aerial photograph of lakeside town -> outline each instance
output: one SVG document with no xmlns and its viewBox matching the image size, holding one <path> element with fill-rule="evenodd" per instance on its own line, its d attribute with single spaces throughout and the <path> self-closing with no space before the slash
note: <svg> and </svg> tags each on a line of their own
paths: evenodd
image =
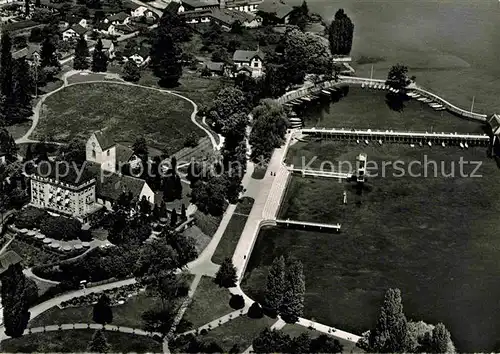
<svg viewBox="0 0 500 354">
<path fill-rule="evenodd" d="M 500 186 L 500 117 L 500 0 L 0 0 L 0 353 L 455 353 L 500 352 Z"/>
</svg>

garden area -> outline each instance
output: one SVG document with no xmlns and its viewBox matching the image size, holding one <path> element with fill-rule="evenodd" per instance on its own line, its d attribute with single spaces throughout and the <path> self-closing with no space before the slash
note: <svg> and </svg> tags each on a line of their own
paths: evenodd
<svg viewBox="0 0 500 354">
<path fill-rule="evenodd" d="M 483 124 L 457 117 L 446 111 L 436 111 L 426 104 L 413 99 L 404 102 L 404 108 L 400 111 L 392 110 L 386 100 L 386 91 L 369 89 L 356 86 L 344 87 L 331 101 L 317 105 L 311 105 L 298 115 L 303 116 L 306 127 L 321 127 L 391 130 L 441 132 L 484 133 Z"/>
<path fill-rule="evenodd" d="M 183 318 L 192 324 L 193 329 L 197 328 L 218 318 L 234 311 L 229 305 L 229 301 L 231 296 L 227 289 L 220 287 L 214 283 L 214 279 L 209 277 L 202 277 L 195 293 L 193 299 L 185 313 Z"/>
<path fill-rule="evenodd" d="M 193 108 L 191 104 L 187 101 L 172 95 L 138 87 L 120 85 L 93 83 L 95 84 L 77 85 L 68 87 L 47 98 L 41 113 L 40 123 L 35 131 L 35 137 L 50 136 L 54 141 L 67 142 L 76 137 L 87 139 L 93 131 L 107 127 L 115 141 L 135 141 L 138 136 L 144 136 L 148 145 L 163 151 L 174 152 L 183 148 L 186 136 L 193 132 L 200 138 L 204 133 L 194 126 L 190 119 Z"/>
<path fill-rule="evenodd" d="M 495 335 L 500 329 L 498 321 L 488 320 L 497 307 L 497 292 L 496 275 L 500 270 L 498 259 L 500 242 L 493 231 L 499 228 L 500 202 L 497 197 L 500 187 L 495 187 L 499 171 L 494 161 L 486 158 L 486 150 L 482 148 L 459 149 L 454 147 L 442 148 L 411 148 L 405 145 L 362 146 L 335 142 L 297 143 L 290 148 L 288 163 L 299 162 L 302 156 L 319 156 L 314 168 L 324 161 L 350 161 L 354 166 L 356 157 L 361 152 L 367 153 L 369 161 L 376 162 L 402 160 L 406 168 L 412 160 L 423 163 L 412 167 L 413 174 L 423 173 L 424 160 L 436 161 L 436 165 L 428 164 L 427 177 L 395 176 L 394 166 L 387 166 L 385 177 L 369 177 L 361 190 L 354 183 L 332 179 L 292 177 L 279 217 L 285 219 L 337 223 L 342 225 L 341 233 L 333 233 L 276 228 L 262 228 L 251 256 L 242 285 L 246 293 L 256 300 L 262 301 L 268 267 L 276 256 L 291 255 L 303 262 L 306 285 L 304 317 L 332 326 L 360 334 L 373 326 L 384 292 L 387 288 L 400 288 L 403 294 L 405 310 L 409 318 L 433 323 L 444 322 L 449 329 L 459 350 L 471 351 L 493 347 L 497 340 Z M 475 167 L 475 161 L 482 164 L 477 172 L 482 178 L 461 177 L 458 164 L 460 158 L 469 163 L 463 166 L 464 174 L 470 176 Z M 443 177 L 443 172 L 449 173 L 455 162 L 455 176 Z M 342 203 L 344 190 L 347 194 L 347 205 Z"/>
<path fill-rule="evenodd" d="M 47 353 L 61 352 L 66 353 L 87 352 L 89 343 L 94 333 L 94 330 L 70 330 L 64 331 L 29 334 L 19 338 L 9 339 L 2 341 L 2 351 L 14 353 L 34 353 L 38 352 Z M 111 347 L 110 352 L 133 352 L 142 353 L 151 352 L 155 353 L 162 352 L 162 343 L 148 337 L 116 332 L 106 331 L 104 334 Z"/>
</svg>

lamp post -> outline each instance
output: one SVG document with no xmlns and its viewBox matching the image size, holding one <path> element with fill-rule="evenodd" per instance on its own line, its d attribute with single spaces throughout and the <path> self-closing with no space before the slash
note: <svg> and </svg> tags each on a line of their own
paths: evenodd
<svg viewBox="0 0 500 354">
<path fill-rule="evenodd" d="M 39 97 L 38 96 L 38 71 L 39 61 L 40 59 L 38 55 L 34 55 L 35 74 L 35 98 Z"/>
</svg>

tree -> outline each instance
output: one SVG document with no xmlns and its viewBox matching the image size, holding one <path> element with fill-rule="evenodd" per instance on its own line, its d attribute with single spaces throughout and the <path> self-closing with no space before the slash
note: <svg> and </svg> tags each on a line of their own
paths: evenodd
<svg viewBox="0 0 500 354">
<path fill-rule="evenodd" d="M 113 319 L 113 315 L 112 310 L 110 306 L 110 299 L 106 294 L 102 294 L 99 299 L 97 303 L 93 306 L 93 321 L 103 325 L 111 323 Z"/>
<path fill-rule="evenodd" d="M 347 55 L 350 53 L 352 46 L 354 29 L 354 25 L 349 17 L 345 13 L 343 9 L 339 9 L 336 13 L 334 18 L 330 26 L 329 31 L 329 40 L 331 53 L 334 55 Z"/>
<path fill-rule="evenodd" d="M 89 53 L 87 43 L 83 35 L 80 35 L 80 36 L 76 43 L 75 50 L 75 54 L 74 58 L 73 67 L 76 70 L 83 70 L 88 69 L 89 65 L 88 61 Z"/>
<path fill-rule="evenodd" d="M 323 334 L 318 337 L 312 340 L 310 344 L 310 353 L 342 353 L 343 347 L 338 340 L 332 337 L 325 334 Z"/>
<path fill-rule="evenodd" d="M 298 26 L 302 31 L 305 31 L 307 25 L 309 20 L 309 11 L 308 6 L 306 1 L 304 0 L 301 6 L 295 6 L 292 12 L 290 13 L 289 18 L 289 24 Z"/>
<path fill-rule="evenodd" d="M 429 341 L 429 347 L 425 350 L 431 353 L 446 353 L 450 352 L 449 347 L 450 349 L 451 337 L 450 332 L 448 331 L 443 323 L 438 323 L 432 331 L 431 337 Z"/>
<path fill-rule="evenodd" d="M 59 157 L 60 159 L 71 163 L 75 163 L 80 166 L 86 161 L 86 150 L 85 143 L 82 139 L 74 138 L 66 145 L 61 146 L 59 150 Z"/>
<path fill-rule="evenodd" d="M 13 61 L 11 52 L 12 50 L 12 44 L 10 34 L 9 32 L 4 30 L 1 37 L 0 42 L 0 72 L 1 92 L 5 97 L 8 101 L 12 96 L 13 80 Z"/>
<path fill-rule="evenodd" d="M 135 274 L 147 277 L 150 276 L 156 276 L 162 272 L 174 270 L 180 266 L 177 252 L 164 240 L 156 239 L 151 242 L 148 242 L 145 246 L 141 248 L 139 258 L 137 261 Z"/>
<path fill-rule="evenodd" d="M 265 305 L 271 310 L 276 313 L 281 306 L 283 299 L 283 295 L 285 291 L 285 261 L 283 256 L 274 259 L 269 271 L 267 278 L 266 288 L 265 295 Z"/>
<path fill-rule="evenodd" d="M 229 60 L 229 55 L 227 51 L 224 47 L 219 47 L 218 49 L 213 52 L 212 51 L 211 60 L 214 62 L 228 62 Z"/>
<path fill-rule="evenodd" d="M 92 71 L 95 72 L 106 72 L 107 70 L 108 59 L 106 54 L 104 53 L 103 49 L 103 45 L 101 39 L 99 38 L 95 47 L 92 58 Z"/>
<path fill-rule="evenodd" d="M 245 304 L 245 301 L 242 295 L 236 294 L 238 295 L 232 295 L 230 300 L 229 303 L 229 304 L 232 308 L 237 310 L 240 309 L 244 308 Z"/>
<path fill-rule="evenodd" d="M 386 84 L 390 86 L 395 89 L 403 90 L 412 82 L 408 77 L 408 67 L 401 64 L 396 64 L 390 68 L 386 82 Z"/>
<path fill-rule="evenodd" d="M 236 286 L 237 279 L 236 270 L 233 264 L 232 259 L 228 257 L 224 259 L 215 277 L 214 282 L 221 287 L 230 288 Z"/>
<path fill-rule="evenodd" d="M 31 42 L 38 43 L 42 41 L 43 40 L 43 36 L 42 29 L 39 27 L 35 27 L 30 30 L 29 41 Z"/>
<path fill-rule="evenodd" d="M 256 302 L 254 302 L 250 307 L 248 311 L 248 317 L 253 318 L 262 318 L 264 314 L 263 311 L 262 307 Z"/>
<path fill-rule="evenodd" d="M 4 128 L 0 128 L 0 151 L 4 152 L 6 155 L 7 159 L 11 160 L 15 159 L 18 151 L 18 148 L 11 134 Z"/>
<path fill-rule="evenodd" d="M 38 8 L 39 8 L 41 4 L 41 0 L 35 0 L 35 7 Z"/>
<path fill-rule="evenodd" d="M 187 217 L 185 204 L 182 204 L 181 209 L 180 217 L 183 221 L 187 220 Z"/>
<path fill-rule="evenodd" d="M 12 337 L 21 337 L 27 326 L 30 316 L 28 294 L 26 286 L 26 279 L 22 271 L 22 266 L 18 263 L 9 266 L 7 270 L 1 275 L 2 287 L 1 291 L 3 310 L 3 318 L 6 335 Z"/>
<path fill-rule="evenodd" d="M 293 323 L 297 322 L 299 317 L 303 315 L 304 304 L 305 282 L 303 272 L 303 267 L 301 261 L 293 260 L 289 262 L 286 268 L 285 275 L 285 290 L 283 294 L 283 299 L 280 308 L 280 314 L 284 321 L 288 323 Z"/>
<path fill-rule="evenodd" d="M 169 309 L 155 310 L 157 309 L 153 309 L 143 312 L 142 318 L 146 331 L 153 332 L 158 332 L 164 335 L 168 333 L 171 327 L 175 314 Z"/>
<path fill-rule="evenodd" d="M 382 305 L 376 327 L 370 332 L 369 345 L 371 350 L 377 352 L 390 353 L 402 353 L 407 351 L 408 345 L 408 330 L 407 321 L 403 311 L 401 293 L 399 289 L 389 289 L 385 294 L 384 301 Z"/>
<path fill-rule="evenodd" d="M 14 105 L 13 112 L 9 112 L 11 119 L 16 122 L 22 121 L 33 114 L 31 102 L 34 89 L 34 82 L 33 77 L 31 74 L 30 66 L 24 58 L 20 58 L 14 62 L 13 69 L 13 78 L 12 95 L 7 103 Z"/>
<path fill-rule="evenodd" d="M 241 122 L 239 121 L 240 115 L 237 115 L 248 113 L 248 103 L 246 95 L 239 89 L 232 87 L 226 87 L 219 91 L 208 114 L 214 123 L 217 131 L 222 132 L 230 133 L 235 126 L 241 127 Z M 244 134 L 244 132 L 238 131 L 237 134 Z"/>
<path fill-rule="evenodd" d="M 176 227 L 177 225 L 178 216 L 177 215 L 176 209 L 174 208 L 171 213 L 170 226 L 172 227 Z"/>
<path fill-rule="evenodd" d="M 133 60 L 128 60 L 123 67 L 123 69 L 122 76 L 124 80 L 132 82 L 136 82 L 140 81 L 141 73 L 139 68 Z"/>
<path fill-rule="evenodd" d="M 148 159 L 149 150 L 148 149 L 147 143 L 144 137 L 141 136 L 136 139 L 132 147 L 134 155 L 135 155 L 140 158 L 143 164 L 143 166 L 146 166 Z"/>
<path fill-rule="evenodd" d="M 262 100 L 262 103 L 253 110 L 253 126 L 249 141 L 252 147 L 252 157 L 254 161 L 260 160 L 263 157 L 267 159 L 271 156 L 273 150 L 281 146 L 285 141 L 285 136 L 287 129 L 287 117 L 282 105 L 271 99 Z"/>
<path fill-rule="evenodd" d="M 155 36 L 151 50 L 151 64 L 154 73 L 159 79 L 159 85 L 167 87 L 173 87 L 177 85 L 182 73 L 181 56 L 182 58 L 182 50 L 178 45 L 173 37 L 172 33 L 167 32 L 168 28 L 162 25 L 163 21 L 160 21 L 160 25 Z"/>
<path fill-rule="evenodd" d="M 226 201 L 225 196 L 226 191 L 225 188 L 225 181 L 223 181 L 223 177 L 210 177 L 207 182 L 203 181 L 199 181 L 193 186 L 191 194 L 192 200 L 203 213 L 207 213 L 214 216 L 218 216 L 222 215 L 224 210 Z"/>
<path fill-rule="evenodd" d="M 166 229 L 161 235 L 168 243 L 177 252 L 179 267 L 183 267 L 189 262 L 194 260 L 198 255 L 196 248 L 196 243 L 194 239 L 190 237 L 184 235 L 176 231 L 170 229 Z"/>
<path fill-rule="evenodd" d="M 290 344 L 290 350 L 289 348 L 290 353 L 296 354 L 307 353 L 312 353 L 312 351 L 310 351 L 311 339 L 309 334 L 307 333 L 303 333 L 298 336 L 293 338 Z"/>
<path fill-rule="evenodd" d="M 97 330 L 94 334 L 88 348 L 89 352 L 98 353 L 107 353 L 109 352 L 111 348 L 109 344 L 108 343 L 103 330 Z"/>
<path fill-rule="evenodd" d="M 291 342 L 291 337 L 281 331 L 277 330 L 271 330 L 267 328 L 260 333 L 258 337 L 254 339 L 252 343 L 253 351 L 257 353 L 285 353 L 289 352 L 289 345 Z"/>
<path fill-rule="evenodd" d="M 44 67 L 55 67 L 59 68 L 59 62 L 56 55 L 56 48 L 53 42 L 53 38 L 51 37 L 45 37 L 45 38 L 42 43 L 40 55 L 41 62 L 41 66 Z"/>
<path fill-rule="evenodd" d="M 149 202 L 146 198 L 146 196 L 142 196 L 142 197 L 139 203 L 139 212 L 145 215 L 149 215 L 151 211 L 151 206 Z"/>
</svg>

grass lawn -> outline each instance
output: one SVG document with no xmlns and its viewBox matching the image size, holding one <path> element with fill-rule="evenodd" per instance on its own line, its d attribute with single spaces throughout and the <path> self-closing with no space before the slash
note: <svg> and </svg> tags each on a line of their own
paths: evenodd
<svg viewBox="0 0 500 354">
<path fill-rule="evenodd" d="M 315 338 L 318 337 L 324 333 L 295 324 L 287 324 L 282 328 L 282 332 L 283 332 L 289 335 L 293 338 L 297 337 L 303 333 L 308 333 L 311 338 Z M 343 353 L 362 353 L 366 352 L 363 349 L 359 348 L 353 343 L 344 339 L 335 337 L 334 335 L 331 336 L 336 338 L 343 346 Z"/>
<path fill-rule="evenodd" d="M 255 168 L 253 172 L 251 177 L 254 179 L 258 179 L 259 180 L 264 178 L 267 170 L 267 168 L 259 167 L 255 167 Z"/>
<path fill-rule="evenodd" d="M 30 128 L 32 123 L 31 120 L 27 120 L 27 121 L 17 124 L 9 126 L 6 127 L 7 131 L 12 135 L 13 139 L 17 139 L 25 135 Z"/>
<path fill-rule="evenodd" d="M 254 201 L 252 198 L 244 197 L 241 202 L 237 206 L 235 212 L 228 224 L 226 229 L 222 237 L 212 258 L 212 263 L 221 264 L 224 259 L 233 255 L 242 232 L 248 218 L 247 216 L 251 211 Z"/>
<path fill-rule="evenodd" d="M 224 288 L 221 288 L 213 282 L 213 278 L 204 276 L 201 279 L 191 303 L 185 313 L 184 318 L 185 319 L 193 324 L 192 328 L 194 329 L 199 327 L 222 316 L 234 311 L 229 305 L 229 301 L 231 296 L 228 290 Z"/>
<path fill-rule="evenodd" d="M 161 306 L 160 300 L 147 296 L 143 293 L 129 299 L 125 304 L 112 307 L 113 313 L 113 325 L 118 325 L 136 328 L 143 328 L 143 322 L 141 317 L 145 310 Z M 71 307 L 63 309 L 55 307 L 43 313 L 39 316 L 32 320 L 28 325 L 33 328 L 44 325 L 48 325 L 70 323 L 92 323 L 92 317 L 93 305 L 80 307 Z"/>
<path fill-rule="evenodd" d="M 195 246 L 198 253 L 199 255 L 204 250 L 209 243 L 211 239 L 211 237 L 210 237 L 203 233 L 203 232 L 198 226 L 194 225 L 182 232 L 182 233 L 185 237 L 189 237 L 195 240 Z"/>
<path fill-rule="evenodd" d="M 266 317 L 259 319 L 252 319 L 246 316 L 240 316 L 210 331 L 206 335 L 201 335 L 201 339 L 208 342 L 214 341 L 220 345 L 225 351 L 229 351 L 235 344 L 239 346 L 241 353 L 251 345 L 253 340 L 257 337 L 260 332 L 274 324 L 277 320 Z"/>
<path fill-rule="evenodd" d="M 66 330 L 68 331 L 37 333 L 23 336 L 22 338 L 9 339 L 2 341 L 1 346 L 3 352 L 19 353 L 52 352 L 79 353 L 84 352 L 88 352 L 88 346 L 95 332 L 92 330 Z M 162 352 L 162 344 L 148 337 L 122 333 L 106 331 L 105 335 L 111 347 L 110 352 L 135 352 L 139 353 L 154 352 Z"/>
<path fill-rule="evenodd" d="M 214 237 L 213 236 L 217 230 L 221 220 L 223 216 L 216 217 L 208 214 L 204 214 L 202 211 L 197 210 L 193 216 L 195 219 L 195 225 L 201 229 L 203 233 L 210 237 Z"/>
<path fill-rule="evenodd" d="M 365 89 L 355 86 L 347 87 L 347 94 L 337 102 L 312 105 L 308 107 L 307 111 L 301 114 L 304 118 L 305 126 L 368 129 L 419 131 L 434 131 L 483 133 L 482 124 L 457 117 L 445 111 L 435 111 L 426 104 L 415 100 L 411 100 L 405 103 L 406 108 L 401 112 L 397 112 L 389 108 L 385 101 L 386 91 Z"/>
<path fill-rule="evenodd" d="M 443 322 L 450 330 L 458 349 L 468 352 L 490 350 L 496 342 L 500 324 L 496 321 L 498 294 L 497 274 L 500 270 L 500 240 L 492 230 L 500 229 L 500 206 L 498 180 L 500 171 L 493 160 L 486 159 L 485 148 L 458 149 L 454 147 L 442 148 L 411 148 L 404 145 L 387 144 L 382 146 L 349 146 L 339 143 L 312 143 L 307 146 L 307 153 L 318 155 L 320 160 L 353 162 L 360 151 L 366 152 L 369 160 L 376 162 L 402 160 L 406 166 L 412 161 L 438 160 L 437 170 L 429 163 L 428 177 L 394 177 L 392 167 L 387 167 L 386 177 L 370 177 L 361 194 L 350 183 L 329 179 L 293 177 L 283 204 L 280 217 L 301 220 L 342 223 L 341 233 L 323 233 L 274 228 L 263 229 L 255 245 L 242 286 L 252 298 L 261 301 L 268 267 L 276 256 L 286 253 L 303 261 L 306 285 L 305 316 L 323 323 L 360 334 L 374 325 L 384 291 L 391 286 L 402 289 L 405 312 L 408 318 L 434 323 Z M 461 178 L 458 163 L 460 156 L 466 161 L 481 161 L 479 172 L 483 178 Z M 451 165 L 454 161 L 457 177 L 442 177 L 441 161 L 450 173 Z M 300 143 L 291 147 L 289 159 L 300 159 Z M 464 173 L 470 174 L 475 165 L 463 165 Z M 342 205 L 342 193 L 347 191 L 347 205 Z M 414 166 L 413 173 L 423 172 L 421 167 Z"/>
<path fill-rule="evenodd" d="M 133 141 L 142 135 L 146 138 L 148 144 L 160 150 L 173 151 L 180 150 L 183 146 L 185 137 L 193 131 L 200 137 L 204 134 L 191 122 L 190 117 L 193 108 L 189 102 L 171 95 L 137 87 L 97 83 L 92 84 L 71 86 L 52 95 L 45 102 L 40 121 L 35 132 L 35 137 L 46 136 L 52 136 L 56 141 L 66 142 L 75 136 L 86 140 L 92 132 L 99 129 L 108 128 L 115 141 Z"/>
</svg>

